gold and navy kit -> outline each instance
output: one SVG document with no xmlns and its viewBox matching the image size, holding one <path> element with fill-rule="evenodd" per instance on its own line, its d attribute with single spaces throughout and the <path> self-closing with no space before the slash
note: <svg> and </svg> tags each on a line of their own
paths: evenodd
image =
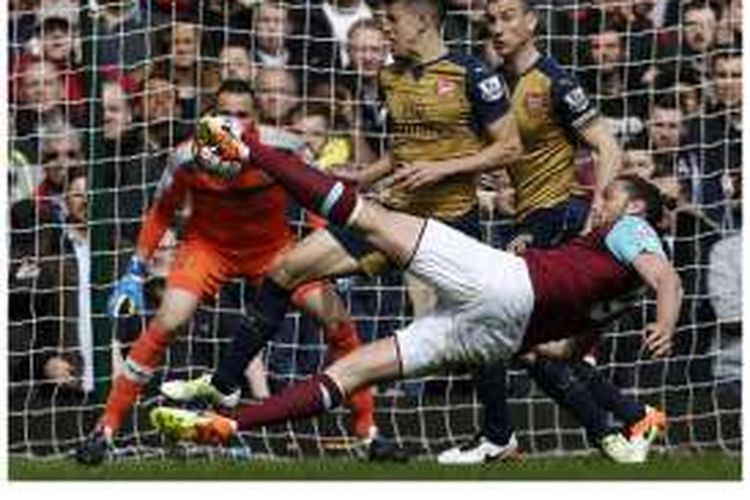
<svg viewBox="0 0 750 500">
<path fill-rule="evenodd" d="M 388 118 L 388 131 L 391 137 L 392 159 L 396 166 L 421 161 L 440 161 L 474 155 L 486 147 L 485 126 L 494 122 L 510 110 L 510 103 L 507 87 L 502 77 L 488 69 L 482 61 L 472 56 L 451 53 L 433 61 L 418 65 L 396 63 L 384 69 L 380 76 L 380 89 Z M 476 189 L 477 174 L 470 173 L 452 176 L 432 185 L 415 190 L 391 190 L 383 201 L 392 208 L 417 215 L 450 220 L 468 212 L 477 204 Z"/>
<path fill-rule="evenodd" d="M 550 208 L 563 202 L 578 190 L 574 180 L 575 160 L 579 131 L 584 129 L 599 114 L 576 79 L 563 70 L 555 60 L 548 56 L 541 56 L 534 65 L 511 84 L 512 92 L 512 109 L 516 119 L 524 149 L 522 160 L 508 170 L 515 189 L 517 220 L 522 221 L 530 213 L 540 209 Z"/>
</svg>

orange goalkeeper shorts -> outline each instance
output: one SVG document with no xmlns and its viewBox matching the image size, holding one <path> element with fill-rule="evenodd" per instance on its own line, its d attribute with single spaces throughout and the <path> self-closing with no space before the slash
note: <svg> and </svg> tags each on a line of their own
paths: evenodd
<svg viewBox="0 0 750 500">
<path fill-rule="evenodd" d="M 211 298 L 216 295 L 221 286 L 233 278 L 240 277 L 247 279 L 255 285 L 259 284 L 263 276 L 285 252 L 295 242 L 291 239 L 280 239 L 277 245 L 266 246 L 262 252 L 247 250 L 241 250 L 218 248 L 199 239 L 189 239 L 182 242 L 178 247 L 174 262 L 167 279 L 167 287 L 180 288 L 194 293 L 203 299 Z"/>
</svg>

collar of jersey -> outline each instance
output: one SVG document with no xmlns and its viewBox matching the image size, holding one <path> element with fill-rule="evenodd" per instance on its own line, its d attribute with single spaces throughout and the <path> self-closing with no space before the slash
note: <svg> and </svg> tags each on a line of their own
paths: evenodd
<svg viewBox="0 0 750 500">
<path fill-rule="evenodd" d="M 532 64 L 531 64 L 521 72 L 518 76 L 518 79 L 526 75 L 539 66 L 541 62 L 545 59 L 545 55 L 543 52 L 539 51 L 537 56 L 534 60 Z"/>
<path fill-rule="evenodd" d="M 413 62 L 409 59 L 403 59 L 401 63 L 403 70 L 411 73 L 415 79 L 420 79 L 421 77 L 429 66 L 436 64 L 450 57 L 452 52 L 446 50 L 446 53 L 436 58 L 425 61 Z"/>
</svg>

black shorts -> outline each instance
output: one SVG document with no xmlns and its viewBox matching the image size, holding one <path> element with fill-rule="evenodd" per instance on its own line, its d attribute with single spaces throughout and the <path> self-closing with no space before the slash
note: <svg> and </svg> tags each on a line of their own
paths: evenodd
<svg viewBox="0 0 750 500">
<path fill-rule="evenodd" d="M 326 229 L 347 252 L 351 256 L 359 262 L 362 272 L 367 275 L 372 276 L 380 274 L 394 265 L 383 253 L 366 241 L 363 236 L 348 227 L 329 225 Z M 478 206 L 475 205 L 471 210 L 454 219 L 440 219 L 446 224 L 476 239 L 481 241 L 481 231 Z"/>
<path fill-rule="evenodd" d="M 588 216 L 589 208 L 589 202 L 579 197 L 573 196 L 553 207 L 533 211 L 522 221 L 515 226 L 509 241 L 521 234 L 530 235 L 533 239 L 530 246 L 538 248 L 548 248 L 557 246 L 574 237 L 582 231 Z"/>
</svg>

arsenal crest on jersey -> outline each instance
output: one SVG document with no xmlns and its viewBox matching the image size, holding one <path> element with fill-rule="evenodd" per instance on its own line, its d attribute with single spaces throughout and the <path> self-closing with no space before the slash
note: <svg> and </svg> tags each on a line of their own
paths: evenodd
<svg viewBox="0 0 750 500">
<path fill-rule="evenodd" d="M 546 111 L 549 105 L 549 98 L 545 93 L 541 92 L 527 92 L 525 96 L 525 105 L 527 112 L 531 115 L 538 114 L 542 113 Z"/>
<path fill-rule="evenodd" d="M 452 81 L 448 79 L 444 78 L 438 78 L 436 88 L 438 97 L 444 95 L 454 92 L 456 88 L 456 84 Z"/>
</svg>

